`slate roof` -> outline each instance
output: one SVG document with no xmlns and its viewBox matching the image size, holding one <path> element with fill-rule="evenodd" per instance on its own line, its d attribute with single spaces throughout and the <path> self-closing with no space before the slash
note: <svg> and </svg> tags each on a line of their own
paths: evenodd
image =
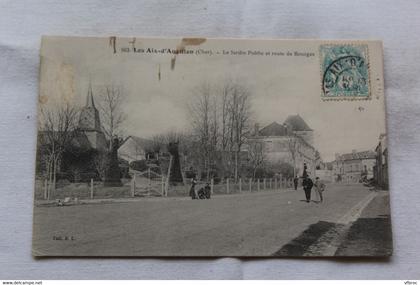
<svg viewBox="0 0 420 285">
<path fill-rule="evenodd" d="M 283 125 L 276 123 L 278 122 L 274 122 L 260 130 L 259 133 L 260 136 L 283 136 L 287 135 L 286 130 L 286 129 Z"/>
<path fill-rule="evenodd" d="M 293 131 L 310 131 L 312 130 L 307 124 L 300 116 L 301 115 L 292 115 L 288 116 L 284 123 L 291 127 Z"/>
<path fill-rule="evenodd" d="M 149 145 L 150 145 L 151 141 L 151 140 L 138 137 L 134 136 L 128 136 L 120 146 L 121 147 L 128 139 L 132 138 L 136 144 L 144 149 L 145 148 Z"/>
</svg>

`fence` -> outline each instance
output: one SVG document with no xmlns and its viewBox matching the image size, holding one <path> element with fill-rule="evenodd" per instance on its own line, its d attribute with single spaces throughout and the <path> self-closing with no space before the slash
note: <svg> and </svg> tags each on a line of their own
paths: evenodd
<svg viewBox="0 0 420 285">
<path fill-rule="evenodd" d="M 91 179 L 90 183 L 73 183 L 67 186 L 57 189 L 47 183 L 47 180 L 43 181 L 37 181 L 36 190 L 36 200 L 46 200 L 63 199 L 67 197 L 82 199 L 95 199 L 118 198 L 141 197 L 148 197 L 153 196 L 157 197 L 178 196 L 188 196 L 191 187 L 190 183 L 183 185 L 168 185 L 167 177 L 149 169 L 143 172 L 137 171 L 133 171 L 131 180 L 126 180 L 123 186 L 119 187 L 104 187 L 102 182 L 96 182 Z M 209 183 L 212 195 L 227 194 L 236 194 L 244 192 L 254 192 L 270 190 L 279 190 L 293 187 L 293 180 L 284 178 L 264 178 L 260 179 L 244 178 L 240 178 L 236 181 L 231 178 L 227 178 L 219 183 L 215 184 L 212 178 Z M 205 186 L 206 183 L 201 181 L 196 186 L 198 189 Z"/>
<path fill-rule="evenodd" d="M 149 168 L 148 170 L 142 172 L 138 171 L 131 171 L 132 177 L 130 185 L 131 193 L 131 197 L 140 196 L 140 197 L 151 196 L 167 196 L 168 188 L 168 184 L 167 177 L 161 174 L 157 173 L 153 171 Z"/>
<path fill-rule="evenodd" d="M 235 183 L 235 179 L 228 178 L 223 182 L 218 184 L 214 184 L 213 178 L 210 183 L 212 194 L 230 194 L 246 192 L 256 192 L 268 190 L 277 190 L 289 188 L 293 187 L 293 180 L 284 178 L 264 178 L 260 179 L 244 178 L 239 178 Z"/>
<path fill-rule="evenodd" d="M 103 182 L 91 180 L 89 183 L 82 182 L 78 183 L 68 183 L 64 185 L 56 186 L 46 180 L 37 180 L 35 187 L 35 200 L 52 200 L 69 198 L 86 199 L 96 199 L 119 198 L 126 198 L 131 197 L 130 185 L 124 182 L 122 187 L 104 187 Z"/>
</svg>

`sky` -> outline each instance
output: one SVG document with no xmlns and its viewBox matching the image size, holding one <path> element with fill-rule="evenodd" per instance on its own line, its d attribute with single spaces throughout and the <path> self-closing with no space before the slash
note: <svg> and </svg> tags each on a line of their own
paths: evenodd
<svg viewBox="0 0 420 285">
<path fill-rule="evenodd" d="M 320 41 L 304 41 L 208 40 L 198 45 L 185 45 L 185 50 L 192 50 L 194 54 L 178 54 L 172 69 L 173 54 L 132 53 L 133 38 L 117 38 L 115 42 L 116 54 L 111 41 L 107 38 L 78 38 L 48 37 L 43 39 L 41 51 L 40 102 L 47 104 L 68 101 L 80 106 L 84 105 L 90 81 L 95 95 L 103 85 L 114 85 L 123 87 L 126 98 L 123 108 L 127 116 L 124 128 L 126 134 L 147 138 L 156 134 L 172 130 L 182 131 L 190 127 L 188 105 L 192 100 L 195 88 L 204 82 L 217 85 L 227 80 L 232 80 L 246 86 L 251 93 L 253 120 L 263 127 L 274 121 L 281 123 L 290 115 L 299 114 L 314 131 L 314 143 L 324 161 L 332 161 L 335 153 L 345 153 L 354 150 L 374 150 L 378 142 L 379 135 L 385 132 L 385 114 L 382 84 L 382 56 L 380 47 L 375 43 L 369 43 L 369 52 L 372 100 L 350 101 L 323 101 L 321 97 L 320 60 L 318 56 Z M 164 48 L 174 49 L 182 47 L 186 44 L 179 39 L 135 39 L 136 50 L 151 48 L 159 49 Z M 312 56 L 248 55 L 248 51 L 266 53 L 294 52 L 314 54 Z M 205 54 L 195 54 L 196 50 L 211 51 L 213 55 Z M 129 52 L 121 52 L 121 48 L 131 48 Z M 237 55 L 239 50 L 244 51 L 246 55 Z"/>
</svg>

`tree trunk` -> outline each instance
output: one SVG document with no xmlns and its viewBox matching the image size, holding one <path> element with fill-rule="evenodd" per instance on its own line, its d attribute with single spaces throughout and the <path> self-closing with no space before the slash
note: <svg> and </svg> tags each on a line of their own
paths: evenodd
<svg viewBox="0 0 420 285">
<path fill-rule="evenodd" d="M 235 183 L 237 182 L 238 178 L 238 153 L 236 150 L 235 155 Z"/>
<path fill-rule="evenodd" d="M 47 174 L 48 178 L 47 193 L 47 199 L 49 200 L 51 197 L 51 192 L 52 176 L 52 164 L 54 159 L 52 158 L 51 157 L 48 163 L 48 167 Z"/>
</svg>

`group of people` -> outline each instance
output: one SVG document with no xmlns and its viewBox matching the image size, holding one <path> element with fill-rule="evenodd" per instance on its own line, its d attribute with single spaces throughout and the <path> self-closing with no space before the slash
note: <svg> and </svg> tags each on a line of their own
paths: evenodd
<svg viewBox="0 0 420 285">
<path fill-rule="evenodd" d="M 315 192 L 317 195 L 318 201 L 315 202 L 322 203 L 324 202 L 323 192 L 325 191 L 325 184 L 317 177 L 315 178 L 315 182 L 310 178 L 306 169 L 306 164 L 304 164 L 304 171 L 302 177 L 302 184 L 305 195 L 306 201 L 308 204 L 311 200 L 311 194 L 312 188 L 315 188 Z M 211 188 L 208 182 L 205 186 L 199 189 L 198 190 L 196 186 L 198 182 L 194 176 L 191 181 L 191 186 L 190 190 L 189 195 L 192 199 L 211 199 Z M 299 182 L 299 177 L 297 176 L 293 179 L 294 185 L 294 189 L 297 190 Z"/>
<path fill-rule="evenodd" d="M 309 203 L 311 200 L 311 194 L 312 188 L 315 188 L 315 192 L 317 195 L 318 201 L 316 202 L 323 203 L 324 199 L 323 197 L 323 193 L 325 190 L 325 185 L 317 176 L 314 183 L 311 178 L 308 175 L 307 177 L 303 177 L 302 183 L 303 189 L 305 193 L 306 202 Z M 295 176 L 294 181 L 294 187 L 297 191 L 299 178 Z"/>
<path fill-rule="evenodd" d="M 323 193 L 325 190 L 325 185 L 317 176 L 314 183 L 306 171 L 306 163 L 304 166 L 304 172 L 302 176 L 303 179 L 302 182 L 303 189 L 305 193 L 306 202 L 309 203 L 311 200 L 311 194 L 312 188 L 315 188 L 315 192 L 317 195 L 318 200 L 317 202 L 322 204 L 324 200 Z M 294 189 L 297 190 L 299 181 L 299 177 L 297 175 L 294 179 Z"/>
<path fill-rule="evenodd" d="M 198 189 L 196 188 L 197 182 L 196 178 L 193 178 L 191 181 L 191 186 L 189 195 L 193 200 L 196 199 L 210 199 L 211 197 L 211 188 L 209 184 L 210 183 L 206 183 L 205 187 Z"/>
</svg>

